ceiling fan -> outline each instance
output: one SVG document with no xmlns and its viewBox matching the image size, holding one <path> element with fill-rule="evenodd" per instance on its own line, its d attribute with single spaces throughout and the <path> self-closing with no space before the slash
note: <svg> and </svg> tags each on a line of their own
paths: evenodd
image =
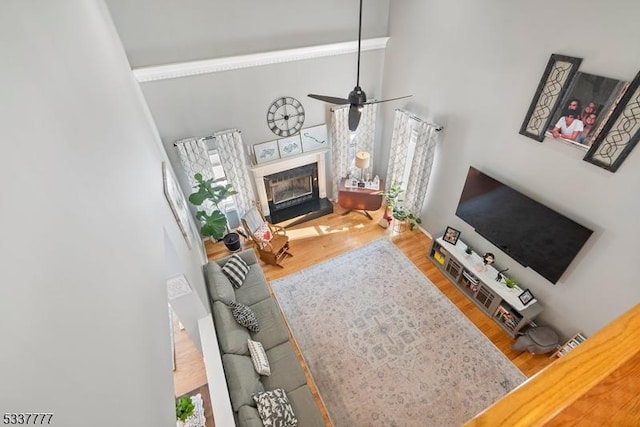
<svg viewBox="0 0 640 427">
<path fill-rule="evenodd" d="M 348 122 L 350 131 L 354 132 L 357 128 L 360 120 L 363 107 L 368 104 L 374 104 L 396 100 L 410 97 L 411 95 L 376 101 L 367 101 L 366 95 L 359 85 L 360 60 L 361 50 L 362 16 L 362 8 L 363 0 L 360 0 L 359 17 L 358 51 L 357 62 L 357 80 L 355 88 L 349 93 L 348 98 L 341 98 L 337 97 L 313 94 L 308 94 L 309 97 L 326 102 L 339 105 L 350 105 L 349 111 Z"/>
</svg>

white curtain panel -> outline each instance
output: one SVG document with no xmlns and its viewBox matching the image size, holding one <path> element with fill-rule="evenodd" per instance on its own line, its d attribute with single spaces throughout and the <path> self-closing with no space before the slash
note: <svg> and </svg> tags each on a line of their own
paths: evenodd
<svg viewBox="0 0 640 427">
<path fill-rule="evenodd" d="M 386 190 L 394 183 L 400 183 L 404 191 L 401 197 L 404 206 L 412 212 L 419 216 L 425 199 L 434 159 L 435 147 L 438 125 L 427 123 L 410 113 L 403 110 L 396 110 L 393 129 L 386 183 Z"/>
<path fill-rule="evenodd" d="M 199 172 L 205 179 L 209 179 L 213 178 L 213 168 L 210 160 L 206 143 L 204 138 L 187 138 L 178 141 L 174 144 L 184 170 L 188 178 L 190 186 L 193 187 L 197 184 L 193 176 Z"/>
<path fill-rule="evenodd" d="M 331 124 L 330 128 L 332 144 L 331 154 L 332 158 L 333 194 L 335 199 L 337 200 L 339 182 L 348 175 L 359 172 L 355 166 L 355 155 L 357 151 L 365 151 L 371 153 L 371 164 L 373 164 L 376 119 L 377 115 L 377 104 L 366 104 L 363 109 L 359 125 L 356 131 L 352 133 L 349 129 L 348 122 L 348 118 L 349 106 L 338 107 L 331 109 Z M 365 174 L 371 171 L 364 171 Z"/>
<path fill-rule="evenodd" d="M 218 151 L 222 166 L 228 181 L 238 193 L 234 197 L 240 217 L 251 208 L 255 199 L 253 187 L 247 166 L 249 162 L 242 139 L 240 131 L 236 129 L 218 132 L 214 136 L 214 144 Z"/>
</svg>

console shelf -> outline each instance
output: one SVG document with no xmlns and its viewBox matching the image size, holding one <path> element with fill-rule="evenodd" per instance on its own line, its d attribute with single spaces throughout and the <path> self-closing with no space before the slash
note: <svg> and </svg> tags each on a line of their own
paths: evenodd
<svg viewBox="0 0 640 427">
<path fill-rule="evenodd" d="M 491 266 L 484 266 L 482 257 L 476 253 L 466 254 L 465 250 L 467 245 L 459 239 L 455 246 L 445 241 L 441 238 L 434 240 L 427 255 L 444 274 L 455 285 L 472 301 L 507 333 L 512 337 L 516 337 L 521 329 L 529 323 L 543 311 L 542 305 L 535 299 L 524 306 L 518 297 L 523 291 L 520 287 L 508 288 L 504 283 L 494 280 L 499 272 Z"/>
</svg>

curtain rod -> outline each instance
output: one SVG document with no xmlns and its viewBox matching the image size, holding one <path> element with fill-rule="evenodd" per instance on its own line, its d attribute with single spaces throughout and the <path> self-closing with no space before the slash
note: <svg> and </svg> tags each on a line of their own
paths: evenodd
<svg viewBox="0 0 640 427">
<path fill-rule="evenodd" d="M 445 128 L 441 125 L 434 123 L 430 123 L 425 121 L 419 117 L 414 114 L 409 112 L 409 111 L 399 108 L 395 110 L 398 111 L 408 114 L 410 118 L 415 120 L 421 123 L 425 123 L 431 126 L 435 127 L 435 131 L 439 132 L 440 131 L 444 129 Z"/>
<path fill-rule="evenodd" d="M 229 129 L 215 132 L 211 135 L 209 135 L 201 137 L 193 137 L 193 139 L 201 139 L 205 141 L 216 138 L 217 136 L 228 133 L 236 132 L 241 133 L 240 129 L 235 128 L 231 128 L 233 129 Z M 172 145 L 176 146 L 182 141 L 185 139 L 191 139 L 189 138 L 185 138 L 176 142 Z"/>
</svg>

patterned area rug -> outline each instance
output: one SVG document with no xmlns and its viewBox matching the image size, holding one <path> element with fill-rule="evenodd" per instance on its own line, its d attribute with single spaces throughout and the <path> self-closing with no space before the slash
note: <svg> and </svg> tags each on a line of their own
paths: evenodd
<svg viewBox="0 0 640 427">
<path fill-rule="evenodd" d="M 271 283 L 279 303 L 285 313 L 335 426 L 459 426 L 524 381 L 525 377 L 387 238 L 381 238 L 361 248 L 356 249 Z"/>
</svg>

